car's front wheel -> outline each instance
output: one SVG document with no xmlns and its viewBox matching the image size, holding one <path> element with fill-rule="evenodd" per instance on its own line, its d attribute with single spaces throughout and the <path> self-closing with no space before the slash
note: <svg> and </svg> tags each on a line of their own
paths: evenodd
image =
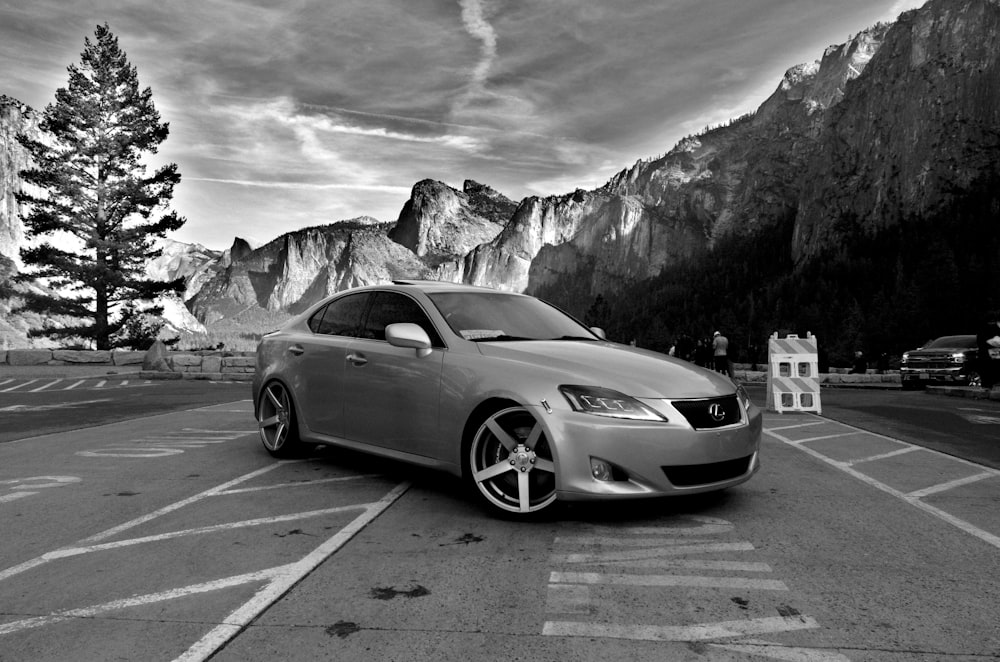
<svg viewBox="0 0 1000 662">
<path fill-rule="evenodd" d="M 298 453 L 301 447 L 299 440 L 292 398 L 286 387 L 279 382 L 270 382 L 262 389 L 258 403 L 258 422 L 260 438 L 265 448 L 272 456 L 281 458 L 292 457 Z"/>
<path fill-rule="evenodd" d="M 983 385 L 981 376 L 978 371 L 973 370 L 968 373 L 967 378 L 967 385 L 971 387 L 981 388 Z"/>
<path fill-rule="evenodd" d="M 492 413 L 477 429 L 468 450 L 468 472 L 478 491 L 490 507 L 504 514 L 531 515 L 546 509 L 556 501 L 555 466 L 550 446 L 541 426 L 528 409 L 518 406 L 511 406 Z"/>
</svg>

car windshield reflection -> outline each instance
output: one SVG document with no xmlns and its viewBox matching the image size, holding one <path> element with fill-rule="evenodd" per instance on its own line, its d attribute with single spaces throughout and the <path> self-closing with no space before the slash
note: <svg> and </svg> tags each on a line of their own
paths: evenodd
<svg viewBox="0 0 1000 662">
<path fill-rule="evenodd" d="M 464 339 L 476 342 L 550 340 L 600 340 L 591 331 L 571 317 L 554 307 L 535 298 L 500 292 L 441 292 L 429 294 L 429 297 L 453 331 Z"/>
</svg>

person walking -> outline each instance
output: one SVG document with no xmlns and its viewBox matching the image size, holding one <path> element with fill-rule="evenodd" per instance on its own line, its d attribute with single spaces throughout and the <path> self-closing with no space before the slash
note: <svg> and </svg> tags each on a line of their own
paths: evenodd
<svg viewBox="0 0 1000 662">
<path fill-rule="evenodd" d="M 713 335 L 712 346 L 715 371 L 725 374 L 732 378 L 732 373 L 729 362 L 728 354 L 729 340 L 719 331 L 715 331 Z"/>
</svg>

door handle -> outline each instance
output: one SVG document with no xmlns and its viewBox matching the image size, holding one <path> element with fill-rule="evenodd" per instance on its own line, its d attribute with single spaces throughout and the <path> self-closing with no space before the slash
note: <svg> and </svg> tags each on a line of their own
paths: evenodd
<svg viewBox="0 0 1000 662">
<path fill-rule="evenodd" d="M 288 351 L 293 354 L 297 356 L 302 355 L 305 350 L 301 345 L 296 345 L 291 346 Z"/>
<path fill-rule="evenodd" d="M 357 366 L 362 366 L 368 363 L 367 358 L 360 354 L 351 353 L 346 356 L 346 359 L 354 365 Z"/>
</svg>

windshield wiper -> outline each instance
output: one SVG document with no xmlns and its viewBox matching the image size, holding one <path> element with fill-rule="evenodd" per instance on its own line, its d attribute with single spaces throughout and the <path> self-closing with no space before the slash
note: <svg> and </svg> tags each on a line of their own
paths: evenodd
<svg viewBox="0 0 1000 662">
<path fill-rule="evenodd" d="M 470 339 L 474 342 L 510 341 L 522 341 L 537 340 L 536 338 L 532 338 L 502 334 L 502 335 L 478 338 Z"/>
<path fill-rule="evenodd" d="M 593 341 L 598 341 L 599 338 L 591 336 L 583 336 L 565 335 L 552 340 L 570 340 Z"/>
</svg>

